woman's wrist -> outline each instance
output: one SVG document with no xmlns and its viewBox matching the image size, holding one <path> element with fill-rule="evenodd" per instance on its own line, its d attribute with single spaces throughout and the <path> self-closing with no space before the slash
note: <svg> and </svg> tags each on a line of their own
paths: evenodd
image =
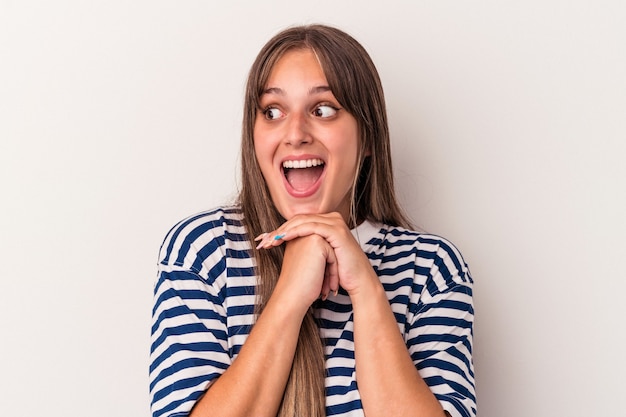
<svg viewBox="0 0 626 417">
<path fill-rule="evenodd" d="M 289 319 L 301 321 L 307 312 L 311 304 L 300 295 L 294 293 L 279 279 L 268 303 L 275 303 L 279 310 Z"/>
<path fill-rule="evenodd" d="M 366 272 L 366 276 L 363 277 L 355 288 L 347 290 L 354 308 L 356 309 L 363 305 L 371 305 L 372 301 L 378 299 L 383 299 L 387 300 L 384 289 L 378 277 L 373 270 Z"/>
</svg>

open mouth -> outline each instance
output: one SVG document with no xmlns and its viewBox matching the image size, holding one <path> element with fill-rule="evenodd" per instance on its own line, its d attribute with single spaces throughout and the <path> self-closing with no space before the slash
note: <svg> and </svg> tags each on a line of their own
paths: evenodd
<svg viewBox="0 0 626 417">
<path fill-rule="evenodd" d="M 317 183 L 324 171 L 325 162 L 320 159 L 314 158 L 313 159 L 297 160 L 290 160 L 284 161 L 282 167 L 285 178 L 294 191 L 299 192 L 305 192 L 312 189 Z"/>
</svg>

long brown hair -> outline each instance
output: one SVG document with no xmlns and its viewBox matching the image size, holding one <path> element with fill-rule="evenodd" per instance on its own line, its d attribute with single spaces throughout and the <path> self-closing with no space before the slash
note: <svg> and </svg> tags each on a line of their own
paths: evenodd
<svg viewBox="0 0 626 417">
<path fill-rule="evenodd" d="M 285 221 L 274 205 L 260 170 L 254 150 L 254 126 L 261 96 L 275 63 L 289 50 L 307 48 L 316 54 L 332 92 L 338 101 L 357 121 L 360 138 L 359 162 L 352 191 L 350 225 L 366 220 L 407 227 L 411 224 L 398 205 L 394 190 L 388 125 L 382 86 L 376 69 L 366 50 L 352 37 L 339 29 L 322 25 L 311 25 L 289 28 L 274 36 L 260 51 L 250 70 L 245 95 L 242 136 L 242 180 L 239 201 L 250 240 L 264 232 L 274 230 Z M 324 387 L 325 369 L 323 346 L 311 308 L 303 321 L 292 367 L 278 415 L 282 417 L 308 416 L 320 417 L 325 415 L 325 391 Z M 257 263 L 257 315 L 262 312 L 273 291 L 281 269 L 284 250 L 282 246 L 269 250 L 252 250 Z"/>
</svg>

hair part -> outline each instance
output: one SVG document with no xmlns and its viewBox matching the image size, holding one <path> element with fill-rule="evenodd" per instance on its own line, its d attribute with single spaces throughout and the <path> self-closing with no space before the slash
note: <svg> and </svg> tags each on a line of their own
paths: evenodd
<svg viewBox="0 0 626 417">
<path fill-rule="evenodd" d="M 376 69 L 366 50 L 353 37 L 338 29 L 323 25 L 310 25 L 289 28 L 275 35 L 260 51 L 250 70 L 245 93 L 241 155 L 242 183 L 238 201 L 243 213 L 243 219 L 250 241 L 263 232 L 276 229 L 285 221 L 274 204 L 256 158 L 254 143 L 254 124 L 260 107 L 259 102 L 275 64 L 289 51 L 295 49 L 310 49 L 317 57 L 333 94 L 338 101 L 357 121 L 359 136 L 358 164 L 354 177 L 349 224 L 352 227 L 365 220 L 399 226 L 409 227 L 410 223 L 397 202 L 394 189 L 388 124 L 382 85 Z M 306 416 L 321 417 L 325 415 L 324 360 L 323 346 L 312 309 L 308 311 L 302 324 L 292 367 L 278 415 L 282 417 Z M 262 312 L 274 289 L 280 273 L 285 247 L 279 246 L 269 251 L 252 249 L 257 265 L 257 316 Z"/>
</svg>

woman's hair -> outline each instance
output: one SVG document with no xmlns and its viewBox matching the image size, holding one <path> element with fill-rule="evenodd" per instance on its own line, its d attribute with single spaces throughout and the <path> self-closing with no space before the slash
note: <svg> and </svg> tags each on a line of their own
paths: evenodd
<svg viewBox="0 0 626 417">
<path fill-rule="evenodd" d="M 264 232 L 274 230 L 285 221 L 274 205 L 256 159 L 253 136 L 255 120 L 260 106 L 259 102 L 275 63 L 288 51 L 295 49 L 311 49 L 317 57 L 333 94 L 343 108 L 356 119 L 359 133 L 359 162 L 354 177 L 349 224 L 352 227 L 364 220 L 408 227 L 410 223 L 398 205 L 394 189 L 388 125 L 382 86 L 376 69 L 366 50 L 348 34 L 335 28 L 322 25 L 310 25 L 289 28 L 277 34 L 262 48 L 251 68 L 245 93 L 242 138 L 242 180 L 239 201 L 250 240 Z M 278 416 L 325 416 L 324 367 L 324 350 L 312 309 L 308 310 L 302 325 L 290 376 L 285 391 Z M 253 250 L 257 265 L 257 315 L 261 313 L 270 297 L 280 273 L 284 251 L 283 245 L 269 250 Z"/>
</svg>

